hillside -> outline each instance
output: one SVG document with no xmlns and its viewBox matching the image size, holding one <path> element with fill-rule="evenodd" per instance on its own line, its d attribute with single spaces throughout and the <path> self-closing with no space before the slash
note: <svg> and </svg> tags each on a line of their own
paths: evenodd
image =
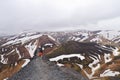
<svg viewBox="0 0 120 80">
<path fill-rule="evenodd" d="M 38 50 L 42 49 L 42 51 L 45 55 L 46 54 L 51 51 L 55 48 L 56 48 L 57 44 L 51 36 L 47 35 L 40 34 L 34 33 L 36 34 L 31 33 L 33 34 L 27 33 L 29 34 L 22 34 L 15 36 L 5 38 L 5 41 L 1 43 L 3 45 L 0 45 L 0 80 L 4 80 L 3 79 L 11 76 L 27 65 L 36 54 L 38 54 Z"/>
<path fill-rule="evenodd" d="M 119 69 L 120 63 L 120 53 L 116 47 L 111 46 L 99 45 L 101 44 L 87 42 L 87 43 L 72 41 L 68 41 L 68 42 L 63 44 L 57 49 L 52 52 L 52 53 L 47 55 L 47 57 L 50 61 L 54 62 L 59 66 L 65 66 L 73 69 L 79 72 L 83 75 L 87 77 L 89 79 L 102 79 L 100 80 L 108 78 L 109 80 L 111 77 L 115 77 L 120 79 L 119 77 L 120 75 L 120 67 Z"/>
</svg>

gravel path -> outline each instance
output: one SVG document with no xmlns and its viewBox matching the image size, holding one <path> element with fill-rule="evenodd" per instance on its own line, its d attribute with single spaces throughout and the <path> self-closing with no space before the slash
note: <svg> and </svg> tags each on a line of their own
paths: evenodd
<svg viewBox="0 0 120 80">
<path fill-rule="evenodd" d="M 35 58 L 37 59 L 34 59 L 26 66 L 13 76 L 8 80 L 87 80 L 83 77 L 77 72 L 73 70 L 65 68 L 61 68 L 57 66 L 53 63 L 48 61 L 46 61 L 40 58 Z"/>
</svg>

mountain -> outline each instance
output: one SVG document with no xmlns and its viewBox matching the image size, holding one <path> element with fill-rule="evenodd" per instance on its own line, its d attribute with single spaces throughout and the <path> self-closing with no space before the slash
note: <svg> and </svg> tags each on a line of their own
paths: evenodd
<svg viewBox="0 0 120 80">
<path fill-rule="evenodd" d="M 81 42 L 71 41 L 66 42 L 68 43 L 63 43 L 59 48 L 55 50 L 50 54 L 47 55 L 48 60 L 54 62 L 59 66 L 64 66 L 74 69 L 79 72 L 83 75 L 87 77 L 89 79 L 94 79 L 92 80 L 96 79 L 103 80 L 108 80 L 112 79 L 112 77 L 120 79 L 120 67 L 119 69 L 120 63 L 120 53 L 118 49 L 118 48 L 111 46 L 107 46 L 91 42 Z"/>
<path fill-rule="evenodd" d="M 17 72 L 22 68 L 27 65 L 30 61 L 35 55 L 35 51 L 38 49 L 43 49 L 43 53 L 46 54 L 54 49 L 58 44 L 51 36 L 38 33 L 22 33 L 22 34 L 11 36 L 3 38 L 0 38 L 4 40 L 4 42 L 3 40 L 0 46 L 0 80 L 4 79 L 4 78 L 12 76 L 13 74 Z"/>
<path fill-rule="evenodd" d="M 118 30 L 119 31 L 115 30 L 96 30 L 92 31 L 88 30 L 78 30 L 74 31 L 69 31 L 53 32 L 24 32 L 16 35 L 8 36 L 0 37 L 0 41 L 2 41 L 4 42 L 3 43 L 10 41 L 8 40 L 16 39 L 16 38 L 18 39 L 23 37 L 24 39 L 25 37 L 30 38 L 31 36 L 35 36 L 32 38 L 34 38 L 43 34 L 52 36 L 54 39 L 56 41 L 60 43 L 62 43 L 73 40 L 73 41 L 84 42 L 94 42 L 106 44 L 115 44 L 120 43 L 120 31 Z M 2 43 L 2 42 L 1 42 L 0 43 L 1 45 Z M 13 43 L 15 42 L 10 42 Z"/>
<path fill-rule="evenodd" d="M 51 32 L 51 34 L 49 34 L 55 38 L 55 39 L 61 43 L 62 43 L 73 40 L 73 41 L 84 42 L 95 42 L 105 44 L 110 44 L 114 45 L 112 44 L 119 46 L 118 42 L 119 44 L 120 42 L 120 31 L 118 30 L 119 31 L 109 30 L 98 30 L 94 31 L 84 30 L 77 30 L 79 31 L 75 31 L 61 32 Z"/>
<path fill-rule="evenodd" d="M 24 80 L 22 79 L 27 80 L 52 80 L 50 79 L 55 80 L 88 80 L 86 79 L 81 75 L 77 72 L 70 69 L 56 66 L 54 63 L 47 61 L 41 58 L 37 58 L 39 57 L 35 58 L 26 66 L 16 74 L 9 79 L 7 80 Z"/>
</svg>

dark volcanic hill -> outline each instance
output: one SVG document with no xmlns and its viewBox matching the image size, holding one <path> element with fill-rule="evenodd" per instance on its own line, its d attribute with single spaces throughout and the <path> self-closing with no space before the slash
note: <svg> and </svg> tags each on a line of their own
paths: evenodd
<svg viewBox="0 0 120 80">
<path fill-rule="evenodd" d="M 81 76 L 78 72 L 77 72 L 70 69 L 64 68 L 61 67 L 61 68 L 57 66 L 53 63 L 42 59 L 43 58 L 36 58 L 32 60 L 29 64 L 19 71 L 19 72 L 9 79 L 7 80 L 88 80 Z"/>
<path fill-rule="evenodd" d="M 64 66 L 74 69 L 79 72 L 83 74 L 81 75 L 85 75 L 89 79 L 97 80 L 95 79 L 104 80 L 110 80 L 111 77 L 117 78 L 116 77 L 120 79 L 119 77 L 120 75 L 120 67 L 119 69 L 120 63 L 120 53 L 118 48 L 112 46 L 97 44 L 98 43 L 84 42 L 68 41 L 68 42 L 63 44 L 58 48 L 52 52 L 53 53 L 47 55 L 47 58 L 51 61 L 55 62 L 58 66 Z M 107 78 L 109 79 L 106 79 Z"/>
</svg>

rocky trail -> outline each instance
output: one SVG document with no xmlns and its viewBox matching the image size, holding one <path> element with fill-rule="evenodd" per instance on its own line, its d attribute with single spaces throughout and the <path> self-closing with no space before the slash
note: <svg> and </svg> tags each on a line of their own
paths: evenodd
<svg viewBox="0 0 120 80">
<path fill-rule="evenodd" d="M 46 60 L 44 60 L 41 58 L 34 58 L 31 62 L 17 73 L 15 75 L 8 79 L 9 80 L 88 80 L 86 79 L 82 76 L 82 75 L 75 71 L 74 70 L 63 67 L 59 67 L 53 63 Z"/>
</svg>

